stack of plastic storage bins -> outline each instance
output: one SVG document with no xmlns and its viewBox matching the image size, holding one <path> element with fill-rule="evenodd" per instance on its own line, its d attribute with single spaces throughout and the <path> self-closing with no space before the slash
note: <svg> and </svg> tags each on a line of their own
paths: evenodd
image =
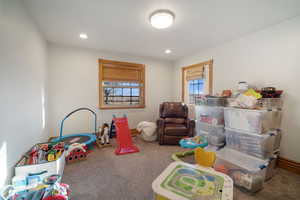
<svg viewBox="0 0 300 200">
<path fill-rule="evenodd" d="M 280 126 L 281 122 L 281 107 L 282 103 L 273 104 L 271 103 L 263 103 L 259 110 L 234 108 L 230 107 L 224 108 L 225 131 L 226 141 L 226 147 L 218 152 L 215 167 L 218 170 L 222 170 L 233 178 L 236 185 L 250 192 L 256 192 L 262 189 L 264 181 L 272 177 L 274 173 L 275 161 L 276 155 L 279 151 L 281 136 Z M 271 102 L 268 98 L 266 101 Z"/>
<path fill-rule="evenodd" d="M 199 135 L 208 139 L 209 145 L 210 147 L 214 147 L 218 148 L 223 146 L 225 145 L 224 122 L 224 112 L 225 98 L 211 97 L 207 97 L 205 102 L 202 102 L 202 105 L 197 105 L 195 109 L 196 117 L 196 131 L 197 135 Z"/>
</svg>

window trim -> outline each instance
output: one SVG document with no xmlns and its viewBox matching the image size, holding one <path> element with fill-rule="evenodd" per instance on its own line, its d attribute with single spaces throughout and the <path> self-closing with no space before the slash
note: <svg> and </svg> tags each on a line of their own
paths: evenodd
<svg viewBox="0 0 300 200">
<path fill-rule="evenodd" d="M 99 108 L 103 110 L 114 109 L 140 109 L 145 108 L 145 65 L 141 64 L 125 62 L 116 61 L 110 60 L 100 59 L 98 60 L 99 64 L 99 74 L 98 78 L 99 78 L 98 82 L 99 86 Z M 104 105 L 103 84 L 104 81 L 107 81 L 103 79 L 103 64 L 107 64 L 118 67 L 133 69 L 133 68 L 140 71 L 141 75 L 141 79 L 139 83 L 141 84 L 140 89 L 140 95 L 141 101 L 139 105 L 129 106 L 131 105 L 121 106 L 108 106 Z M 118 82 L 122 82 L 121 80 L 115 80 Z M 127 80 L 123 80 L 123 82 L 129 82 Z"/>
<path fill-rule="evenodd" d="M 206 65 L 208 65 L 208 71 L 209 69 L 208 76 L 209 74 L 208 81 L 208 89 L 209 95 L 212 95 L 213 91 L 213 60 L 208 60 L 210 61 L 207 61 L 199 63 L 184 67 L 182 67 L 182 89 L 181 94 L 182 92 L 181 99 L 183 103 L 185 99 L 185 91 L 187 86 L 186 86 L 185 75 L 186 70 L 187 70 L 201 66 L 202 67 Z"/>
</svg>

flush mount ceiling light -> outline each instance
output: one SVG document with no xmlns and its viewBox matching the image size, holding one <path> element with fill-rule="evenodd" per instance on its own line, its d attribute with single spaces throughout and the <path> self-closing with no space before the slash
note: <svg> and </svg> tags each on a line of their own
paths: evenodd
<svg viewBox="0 0 300 200">
<path fill-rule="evenodd" d="M 166 54 L 170 54 L 172 51 L 170 49 L 166 49 L 165 52 Z"/>
<path fill-rule="evenodd" d="M 151 14 L 149 18 L 150 20 L 151 25 L 155 28 L 160 29 L 164 29 L 169 27 L 174 23 L 175 15 L 171 11 L 167 10 L 157 10 Z"/>
<path fill-rule="evenodd" d="M 79 37 L 84 40 L 87 39 L 88 39 L 88 37 L 86 33 L 81 33 L 80 32 Z"/>
</svg>

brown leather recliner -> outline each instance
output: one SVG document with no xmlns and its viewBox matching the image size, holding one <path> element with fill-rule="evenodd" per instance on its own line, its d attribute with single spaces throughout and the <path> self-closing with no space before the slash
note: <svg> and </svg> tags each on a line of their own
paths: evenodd
<svg viewBox="0 0 300 200">
<path fill-rule="evenodd" d="M 195 125 L 195 121 L 193 120 L 188 119 L 188 106 L 180 102 L 164 102 L 164 103 L 160 105 L 160 109 L 159 111 L 160 115 L 160 119 L 157 120 L 158 134 L 159 145 L 166 144 L 179 144 L 179 140 L 183 138 L 184 137 L 190 137 L 194 136 Z"/>
</svg>

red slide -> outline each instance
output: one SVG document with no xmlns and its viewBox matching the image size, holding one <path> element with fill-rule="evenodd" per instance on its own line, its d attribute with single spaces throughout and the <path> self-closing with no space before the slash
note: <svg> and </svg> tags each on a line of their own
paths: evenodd
<svg viewBox="0 0 300 200">
<path fill-rule="evenodd" d="M 118 146 L 114 153 L 117 155 L 123 155 L 125 154 L 139 152 L 139 149 L 135 146 L 134 146 L 132 142 L 131 133 L 128 124 L 127 118 L 125 117 L 121 118 L 113 118 L 113 120 L 115 124 L 117 136 L 117 140 Z"/>
</svg>

